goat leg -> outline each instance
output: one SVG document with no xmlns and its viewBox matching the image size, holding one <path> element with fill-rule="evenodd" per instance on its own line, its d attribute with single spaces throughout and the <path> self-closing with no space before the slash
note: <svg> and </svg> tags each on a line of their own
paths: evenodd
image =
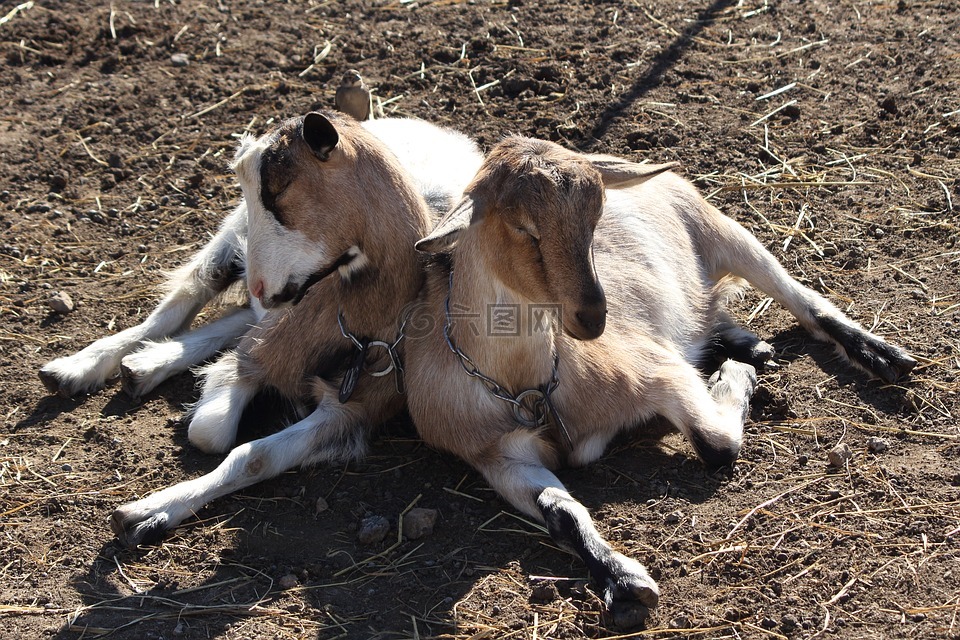
<svg viewBox="0 0 960 640">
<path fill-rule="evenodd" d="M 242 204 L 225 220 L 215 237 L 182 268 L 175 273 L 170 282 L 170 291 L 143 323 L 96 341 L 75 354 L 53 360 L 40 368 L 39 377 L 49 391 L 67 397 L 104 388 L 107 380 L 118 376 L 123 357 L 135 350 L 142 341 L 161 339 L 186 329 L 203 306 L 241 276 L 242 270 L 239 254 L 242 236 L 246 234 L 246 209 Z"/>
<path fill-rule="evenodd" d="M 365 453 L 367 429 L 357 421 L 363 416 L 354 410 L 340 410 L 327 401 L 306 418 L 275 434 L 234 448 L 217 468 L 201 477 L 180 483 L 118 508 L 111 517 L 111 526 L 121 543 L 131 548 L 155 542 L 211 501 L 277 475 L 298 466 L 322 462 L 340 462 L 361 457 Z"/>
</svg>

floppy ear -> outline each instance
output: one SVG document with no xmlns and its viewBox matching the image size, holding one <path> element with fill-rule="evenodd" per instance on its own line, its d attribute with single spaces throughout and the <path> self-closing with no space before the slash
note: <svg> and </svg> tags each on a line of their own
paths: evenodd
<svg viewBox="0 0 960 640">
<path fill-rule="evenodd" d="M 322 161 L 328 160 L 330 152 L 335 148 L 339 141 L 339 136 L 333 124 L 322 114 L 315 112 L 310 112 L 304 118 L 302 128 L 302 138 L 308 145 L 313 153 Z"/>
<path fill-rule="evenodd" d="M 676 162 L 661 164 L 635 163 L 611 156 L 596 154 L 588 154 L 587 158 L 595 168 L 599 169 L 605 188 L 624 188 L 641 183 L 659 174 L 669 170 L 680 164 Z"/>
<path fill-rule="evenodd" d="M 444 216 L 430 234 L 417 242 L 415 246 L 415 250 L 427 253 L 442 253 L 450 251 L 455 245 L 460 233 L 482 218 L 482 211 L 471 196 L 466 195 L 459 203 Z"/>
</svg>

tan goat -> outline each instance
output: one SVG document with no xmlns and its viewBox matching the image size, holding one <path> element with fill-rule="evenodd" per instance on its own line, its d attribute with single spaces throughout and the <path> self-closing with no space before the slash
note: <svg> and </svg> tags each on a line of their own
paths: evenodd
<svg viewBox="0 0 960 640">
<path fill-rule="evenodd" d="M 455 453 L 480 471 L 491 485 L 517 509 L 546 523 L 554 542 L 580 555 L 612 608 L 643 609 L 658 604 L 658 588 L 641 564 L 613 550 L 596 530 L 586 510 L 567 491 L 551 470 L 564 464 L 582 465 L 597 459 L 614 436 L 659 414 L 684 434 L 707 465 L 732 465 L 740 449 L 743 423 L 757 379 L 752 365 L 729 360 L 707 381 L 696 367 L 716 339 L 759 364 L 773 351 L 752 334 L 734 325 L 719 307 L 732 276 L 745 279 L 788 308 L 816 337 L 833 342 L 850 361 L 887 382 L 909 373 L 916 362 L 904 352 L 862 329 L 819 295 L 795 281 L 750 233 L 706 202 L 690 183 L 658 166 L 635 164 L 605 156 L 583 156 L 544 141 L 510 137 L 493 149 L 462 200 L 417 247 L 439 255 L 428 274 L 424 314 L 438 330 L 407 345 L 408 407 L 421 435 L 431 445 Z"/>
<path fill-rule="evenodd" d="M 214 499 L 297 466 L 354 459 L 365 453 L 369 431 L 404 408 L 401 371 L 406 307 L 416 300 L 423 282 L 422 259 L 412 246 L 461 193 L 482 159 L 474 143 L 463 136 L 419 121 L 386 119 L 364 124 L 333 114 L 313 113 L 286 121 L 260 139 L 243 139 L 234 164 L 244 196 L 246 250 L 243 259 L 249 293 L 266 311 L 240 340 L 238 348 L 205 368 L 203 392 L 192 413 L 187 433 L 191 442 L 206 452 L 225 452 L 233 446 L 242 411 L 257 392 L 271 386 L 287 398 L 310 408 L 308 416 L 275 434 L 234 448 L 222 463 L 210 473 L 160 491 L 115 510 L 111 526 L 122 542 L 130 546 L 155 540 Z M 170 343 L 147 346 L 147 353 L 156 353 Z"/>
</svg>

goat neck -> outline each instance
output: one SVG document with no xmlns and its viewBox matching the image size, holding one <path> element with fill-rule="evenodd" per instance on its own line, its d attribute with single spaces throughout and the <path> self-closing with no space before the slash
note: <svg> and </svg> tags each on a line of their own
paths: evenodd
<svg viewBox="0 0 960 640">
<path fill-rule="evenodd" d="M 452 277 L 449 284 L 450 334 L 458 348 L 470 357 L 479 370 L 500 372 L 498 381 L 515 392 L 538 386 L 550 380 L 553 371 L 557 319 L 551 314 L 555 307 L 547 303 L 530 300 L 509 287 L 492 273 L 491 262 L 497 260 L 497 250 L 477 238 L 474 230 L 469 230 L 451 254 Z"/>
</svg>

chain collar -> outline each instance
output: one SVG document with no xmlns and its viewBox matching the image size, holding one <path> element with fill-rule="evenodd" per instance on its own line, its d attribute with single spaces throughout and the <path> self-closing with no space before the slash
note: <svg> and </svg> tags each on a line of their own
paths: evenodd
<svg viewBox="0 0 960 640">
<path fill-rule="evenodd" d="M 482 373 L 472 359 L 458 347 L 451 333 L 452 320 L 450 306 L 450 300 L 453 284 L 453 267 L 451 264 L 447 295 L 445 301 L 445 322 L 443 332 L 448 347 L 457 358 L 461 366 L 467 375 L 480 381 L 490 394 L 510 405 L 515 420 L 524 427 L 535 428 L 545 427 L 549 424 L 551 416 L 568 450 L 573 451 L 573 441 L 552 401 L 552 394 L 559 385 L 558 367 L 559 363 L 559 354 L 554 350 L 551 378 L 549 382 L 536 388 L 526 389 L 515 395 L 511 394 L 505 387 L 489 376 Z"/>
<path fill-rule="evenodd" d="M 366 372 L 373 377 L 383 377 L 394 371 L 396 378 L 396 387 L 399 394 L 404 394 L 402 363 L 397 348 L 405 336 L 404 331 L 408 318 L 408 313 L 403 316 L 396 340 L 392 344 L 384 341 L 359 337 L 349 331 L 344 320 L 342 309 L 338 309 L 338 325 L 342 335 L 351 341 L 356 349 L 356 353 L 341 382 L 339 397 L 341 403 L 347 402 L 352 394 L 362 372 Z M 386 351 L 389 361 L 383 369 L 376 371 L 372 371 L 367 368 L 366 362 L 367 356 L 372 348 L 381 348 Z"/>
</svg>

